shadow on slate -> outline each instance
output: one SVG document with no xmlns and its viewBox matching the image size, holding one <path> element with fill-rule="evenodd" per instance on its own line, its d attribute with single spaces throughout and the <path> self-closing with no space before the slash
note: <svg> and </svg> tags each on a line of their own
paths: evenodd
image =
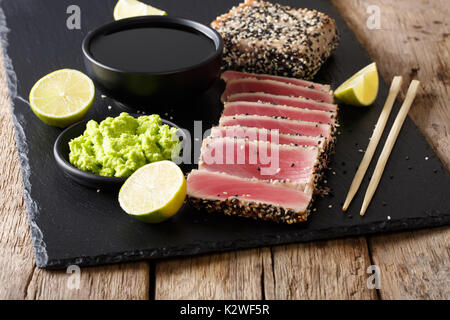
<svg viewBox="0 0 450 320">
<path fill-rule="evenodd" d="M 375 196 L 365 217 L 359 217 L 359 211 L 368 182 L 366 177 L 348 212 L 344 214 L 340 209 L 362 155 L 358 150 L 365 149 L 387 94 L 387 85 L 381 81 L 379 97 L 371 108 L 355 108 L 340 106 L 340 129 L 332 169 L 335 173 L 328 176 L 328 186 L 334 191 L 332 196 L 316 199 L 317 210 L 305 224 L 283 225 L 199 212 L 186 205 L 177 216 L 160 225 L 146 225 L 127 216 L 119 207 L 116 194 L 87 189 L 72 182 L 57 169 L 52 152 L 53 143 L 61 130 L 44 125 L 34 116 L 26 102 L 30 89 L 39 78 L 51 71 L 62 68 L 73 68 L 83 71 L 81 41 L 88 31 L 111 20 L 115 1 L 77 1 L 81 11 L 81 30 L 67 30 L 66 25 L 66 9 L 74 1 L 60 0 L 46 6 L 31 0 L 7 0 L 0 3 L 6 17 L 8 46 L 6 52 L 11 59 L 17 78 L 17 95 L 10 89 L 14 123 L 37 266 L 45 268 L 63 268 L 70 264 L 93 265 L 135 260 L 179 256 L 279 244 L 437 226 L 450 223 L 449 174 L 410 119 L 406 120 Z M 327 1 L 280 1 L 281 4 L 318 9 L 336 18 L 342 37 L 340 46 L 315 79 L 319 82 L 330 83 L 334 89 L 353 73 L 371 62 L 367 54 L 332 4 Z M 219 97 L 224 85 L 218 81 L 206 94 L 193 101 L 187 101 L 179 105 L 155 106 L 162 116 L 187 129 L 192 129 L 194 120 L 203 120 L 203 130 L 217 123 L 222 107 Z M 227 11 L 239 1 L 203 1 L 153 0 L 152 4 L 172 14 L 208 23 L 218 15 Z M 118 115 L 120 111 L 109 98 L 103 99 L 97 91 L 94 106 L 87 117 L 99 119 Z M 399 107 L 398 103 L 394 108 L 385 133 L 375 156 L 377 158 Z M 372 162 L 367 175 L 371 175 L 376 161 Z M 9 82 L 14 82 L 15 74 L 9 74 Z M 185 165 L 183 169 L 188 172 L 193 166 Z M 107 105 L 114 105 L 109 111 Z"/>
</svg>

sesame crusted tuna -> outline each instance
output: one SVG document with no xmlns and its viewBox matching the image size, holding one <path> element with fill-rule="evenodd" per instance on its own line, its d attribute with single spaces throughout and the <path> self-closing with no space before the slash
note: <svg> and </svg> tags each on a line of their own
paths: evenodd
<svg viewBox="0 0 450 320">
<path fill-rule="evenodd" d="M 268 80 L 248 78 L 243 78 L 241 79 L 236 79 L 228 81 L 224 92 L 221 97 L 222 102 L 228 101 L 227 100 L 230 95 L 239 93 L 262 92 L 286 96 L 307 98 L 321 102 L 332 103 L 334 99 L 333 94 L 300 86 L 273 80 Z"/>
<path fill-rule="evenodd" d="M 332 137 L 334 129 L 331 125 L 325 124 L 314 123 L 303 121 L 293 120 L 276 117 L 272 117 L 251 115 L 237 115 L 235 116 L 225 116 L 220 118 L 219 123 L 220 126 L 233 126 L 238 125 L 250 127 L 264 128 L 274 130 L 279 130 L 280 133 L 287 134 L 324 137 L 328 140 Z"/>
<path fill-rule="evenodd" d="M 242 114 L 249 115 L 272 116 L 280 117 L 295 120 L 299 120 L 318 123 L 324 123 L 334 125 L 336 116 L 336 113 L 332 113 L 324 111 L 313 110 L 291 107 L 258 102 L 235 101 L 237 102 L 233 102 L 225 103 L 224 107 L 223 116 L 232 116 Z"/>
<path fill-rule="evenodd" d="M 310 211 L 312 195 L 296 189 L 286 188 L 281 185 L 274 183 L 267 183 L 259 180 L 242 178 L 222 173 L 203 170 L 194 170 L 187 176 L 187 193 L 189 201 L 197 208 L 209 212 L 216 212 L 223 213 L 227 215 L 233 215 L 265 220 L 269 220 L 291 224 L 306 221 Z"/>
<path fill-rule="evenodd" d="M 293 107 L 315 110 L 327 111 L 335 113 L 338 109 L 337 105 L 328 103 L 320 102 L 300 97 L 292 97 L 277 95 L 266 93 L 259 92 L 257 93 L 239 93 L 228 96 L 227 102 L 241 101 L 258 102 L 264 102 L 268 103 Z"/>
<path fill-rule="evenodd" d="M 220 78 L 226 82 L 235 79 L 248 78 L 252 78 L 266 80 L 273 80 L 292 84 L 326 92 L 330 92 L 331 89 L 329 85 L 318 84 L 313 82 L 295 78 L 284 77 L 271 75 L 263 74 L 248 73 L 228 70 L 223 72 Z"/>
<path fill-rule="evenodd" d="M 294 9 L 290 7 L 257 0 L 248 0 L 213 21 L 210 25 L 219 32 L 224 40 L 224 63 L 226 69 L 293 77 L 307 79 L 311 79 L 338 45 L 339 37 L 335 21 L 327 15 L 316 10 L 302 9 Z"/>
<path fill-rule="evenodd" d="M 297 146 L 315 146 L 321 149 L 325 149 L 326 145 L 326 138 L 320 137 L 300 136 L 288 134 L 282 134 L 268 129 L 251 127 L 237 126 L 225 126 L 223 127 L 215 127 L 211 128 L 211 137 L 227 137 L 246 138 L 253 141 L 256 140 L 272 142 L 277 139 L 279 144 L 283 144 Z"/>
<path fill-rule="evenodd" d="M 319 151 L 317 147 L 313 147 L 282 145 L 261 141 L 251 141 L 246 139 L 232 138 L 209 138 L 204 139 L 201 151 L 201 160 L 199 164 L 199 169 L 220 172 L 224 172 L 228 174 L 245 178 L 256 178 L 265 181 L 275 181 L 300 190 L 312 193 L 316 182 L 316 173 L 319 169 Z"/>
</svg>

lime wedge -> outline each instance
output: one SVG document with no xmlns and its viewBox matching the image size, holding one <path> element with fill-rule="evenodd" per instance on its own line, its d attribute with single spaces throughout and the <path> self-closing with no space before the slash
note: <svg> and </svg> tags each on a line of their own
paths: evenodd
<svg viewBox="0 0 450 320">
<path fill-rule="evenodd" d="M 164 15 L 168 14 L 165 11 L 158 9 L 146 4 L 136 0 L 119 0 L 115 6 L 114 11 L 114 19 L 117 20 L 133 17 L 139 16 L 156 15 Z"/>
<path fill-rule="evenodd" d="M 84 74 L 76 70 L 68 69 L 62 69 L 51 73 L 38 80 L 31 90 L 29 97 L 30 106 L 38 118 L 48 125 L 57 126 L 62 128 L 79 121 L 86 115 L 92 105 L 95 93 L 95 88 L 91 79 Z"/>
<path fill-rule="evenodd" d="M 372 63 L 359 71 L 349 79 L 339 86 L 334 95 L 343 102 L 349 105 L 358 106 L 369 106 L 375 101 L 378 93 L 379 81 L 376 63 Z"/>
<path fill-rule="evenodd" d="M 118 197 L 121 208 L 127 213 L 133 217 L 144 222 L 151 223 L 159 223 L 164 221 L 176 214 L 183 204 L 186 196 L 186 183 L 184 175 L 180 168 L 173 161 L 161 161 L 148 164 L 139 169 L 129 177 L 121 188 Z"/>
</svg>

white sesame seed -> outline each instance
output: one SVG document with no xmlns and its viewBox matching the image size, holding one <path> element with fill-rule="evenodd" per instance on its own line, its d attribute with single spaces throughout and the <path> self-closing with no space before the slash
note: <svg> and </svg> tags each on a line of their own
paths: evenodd
<svg viewBox="0 0 450 320">
<path fill-rule="evenodd" d="M 387 219 L 390 220 L 391 220 L 391 216 L 387 216 Z"/>
<path fill-rule="evenodd" d="M 425 160 L 429 160 L 429 157 L 425 157 Z"/>
<path fill-rule="evenodd" d="M 108 108 L 110 111 L 112 108 L 112 106 L 109 105 Z"/>
</svg>

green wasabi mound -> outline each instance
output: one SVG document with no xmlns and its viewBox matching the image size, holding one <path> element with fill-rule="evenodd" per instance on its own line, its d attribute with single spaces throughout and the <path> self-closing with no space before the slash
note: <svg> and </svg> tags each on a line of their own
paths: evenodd
<svg viewBox="0 0 450 320">
<path fill-rule="evenodd" d="M 83 134 L 69 142 L 70 151 L 69 158 L 71 164 L 81 170 L 103 176 L 116 177 L 127 177 L 141 167 L 149 163 L 165 160 L 172 160 L 172 154 L 176 157 L 179 155 L 181 144 L 177 135 L 177 129 L 162 123 L 160 116 L 156 114 L 135 118 L 126 113 L 121 113 L 117 118 L 109 117 L 99 123 L 93 120 L 89 121 Z"/>
</svg>

